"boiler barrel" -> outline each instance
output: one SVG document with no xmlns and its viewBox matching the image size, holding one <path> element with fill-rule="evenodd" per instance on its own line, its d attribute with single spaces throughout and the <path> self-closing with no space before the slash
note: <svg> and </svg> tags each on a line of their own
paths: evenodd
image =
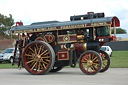
<svg viewBox="0 0 128 85">
<path fill-rule="evenodd" d="M 95 50 L 95 51 L 99 52 L 100 47 L 99 44 L 101 43 L 97 42 L 89 42 L 87 43 L 75 43 L 75 47 L 77 52 L 83 52 L 89 50 Z"/>
</svg>

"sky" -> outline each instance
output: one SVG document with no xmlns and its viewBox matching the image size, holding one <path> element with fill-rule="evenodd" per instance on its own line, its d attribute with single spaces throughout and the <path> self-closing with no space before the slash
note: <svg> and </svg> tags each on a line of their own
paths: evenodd
<svg viewBox="0 0 128 85">
<path fill-rule="evenodd" d="M 24 25 L 28 25 L 34 22 L 50 21 L 54 20 L 61 21 L 68 21 L 70 20 L 70 16 L 76 15 L 80 15 L 85 14 L 88 12 L 96 12 L 94 13 L 104 12 L 106 17 L 109 16 L 116 16 L 119 18 L 120 22 L 120 27 L 128 31 L 128 0 L 0 0 L 0 13 L 4 15 L 9 16 L 9 14 L 12 14 L 14 21 L 16 22 L 21 20 L 24 24 Z"/>
</svg>

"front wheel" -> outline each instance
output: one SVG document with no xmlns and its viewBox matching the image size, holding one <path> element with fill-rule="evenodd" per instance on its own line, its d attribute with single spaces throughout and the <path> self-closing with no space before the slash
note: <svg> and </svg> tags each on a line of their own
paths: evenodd
<svg viewBox="0 0 128 85">
<path fill-rule="evenodd" d="M 52 68 L 55 62 L 55 54 L 53 48 L 47 43 L 43 41 L 34 41 L 30 43 L 25 47 L 25 49 L 23 53 L 23 63 L 26 70 L 32 74 L 37 74 L 37 75 L 41 74 L 45 74 L 49 72 Z"/>
<path fill-rule="evenodd" d="M 81 54 L 79 61 L 79 66 L 83 73 L 87 74 L 88 75 L 93 75 L 99 72 L 102 66 L 102 60 L 100 56 L 97 52 L 93 51 L 89 50 L 91 51 L 87 51 Z"/>
</svg>

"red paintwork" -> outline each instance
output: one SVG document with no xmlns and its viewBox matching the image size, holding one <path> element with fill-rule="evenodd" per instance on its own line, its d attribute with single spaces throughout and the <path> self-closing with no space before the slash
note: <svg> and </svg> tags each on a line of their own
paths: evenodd
<svg viewBox="0 0 128 85">
<path fill-rule="evenodd" d="M 105 36 L 103 37 L 97 37 L 96 40 L 97 41 L 100 39 L 108 39 L 108 41 L 101 42 L 100 45 L 101 46 L 107 42 L 114 41 L 118 40 L 117 39 L 116 36 Z"/>
<path fill-rule="evenodd" d="M 111 27 L 119 27 L 120 26 L 120 22 L 119 19 L 117 17 L 114 17 L 112 18 L 112 24 L 111 24 Z M 115 26 L 114 26 L 114 23 L 115 23 Z M 116 21 L 114 22 L 114 21 Z"/>
<path fill-rule="evenodd" d="M 18 26 L 23 25 L 23 22 L 19 21 L 21 22 L 16 22 L 16 25 L 14 26 Z"/>
<path fill-rule="evenodd" d="M 67 51 L 64 52 L 63 50 L 62 52 L 58 52 L 58 60 L 69 60 L 69 52 Z"/>
<path fill-rule="evenodd" d="M 84 48 L 84 43 L 78 44 L 80 43 L 75 43 L 74 46 L 75 44 L 76 52 L 83 52 L 84 50 L 83 46 Z"/>
</svg>

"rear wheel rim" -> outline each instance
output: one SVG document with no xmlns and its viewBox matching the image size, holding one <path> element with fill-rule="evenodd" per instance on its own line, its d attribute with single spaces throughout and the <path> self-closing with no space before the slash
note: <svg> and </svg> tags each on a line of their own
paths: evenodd
<svg viewBox="0 0 128 85">
<path fill-rule="evenodd" d="M 23 56 L 24 65 L 27 71 L 28 71 L 33 74 L 44 74 L 48 72 L 51 68 L 52 63 L 53 65 L 53 61 L 52 57 L 54 57 L 51 52 L 54 52 L 50 50 L 49 45 L 48 45 L 45 43 L 40 42 L 36 41 L 32 43 L 27 46 L 24 51 Z"/>
</svg>

